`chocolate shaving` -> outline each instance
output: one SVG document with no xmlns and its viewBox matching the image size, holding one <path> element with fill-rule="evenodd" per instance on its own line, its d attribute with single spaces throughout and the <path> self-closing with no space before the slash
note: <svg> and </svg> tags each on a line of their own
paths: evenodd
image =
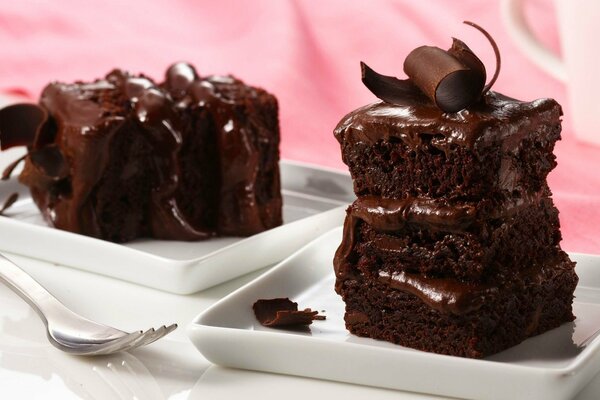
<svg viewBox="0 0 600 400">
<path fill-rule="evenodd" d="M 17 192 L 13 193 L 6 199 L 4 203 L 0 208 L 0 215 L 3 215 L 5 211 L 13 205 L 18 199 L 19 196 Z"/>
<path fill-rule="evenodd" d="M 10 163 L 4 170 L 1 177 L 1 180 L 8 180 L 11 176 L 14 171 L 14 169 L 28 156 L 26 155 L 23 156 Z"/>
<path fill-rule="evenodd" d="M 491 45 L 493 49 L 495 56 L 496 60 L 495 67 L 495 71 L 489 83 L 484 87 L 482 91 L 482 96 L 489 91 L 498 78 L 501 67 L 501 58 L 499 49 L 495 41 L 492 37 L 488 32 L 478 25 L 472 22 L 468 21 L 463 21 L 463 23 L 472 27 L 478 30 L 487 38 Z"/>
<path fill-rule="evenodd" d="M 415 85 L 409 80 L 401 80 L 391 76 L 387 76 L 377 73 L 365 63 L 360 61 L 362 80 L 363 84 L 376 96 L 383 101 L 394 104 L 404 104 L 410 101 L 414 101 L 426 103 L 427 99 Z"/>
<path fill-rule="evenodd" d="M 409 53 L 404 62 L 403 68 L 409 79 L 403 80 L 390 76 L 380 75 L 361 61 L 362 80 L 366 87 L 379 98 L 389 103 L 401 105 L 413 103 L 415 98 L 425 97 L 444 112 L 457 112 L 477 102 L 491 87 L 498 77 L 500 66 L 500 55 L 496 44 L 488 33 L 477 25 L 466 20 L 464 23 L 477 29 L 484 34 L 491 44 L 496 55 L 496 70 L 490 82 L 486 85 L 486 70 L 483 63 L 464 42 L 454 37 L 451 48 L 446 51 L 434 46 L 420 46 Z"/>
<path fill-rule="evenodd" d="M 18 146 L 30 146 L 33 144 L 37 134 L 48 118 L 47 112 L 41 107 L 35 104 L 25 103 L 18 103 L 0 109 L 0 150 L 4 150 Z"/>
<path fill-rule="evenodd" d="M 276 298 L 272 299 L 259 299 L 254 303 L 253 308 L 257 320 L 264 326 L 271 327 L 281 327 L 285 326 L 289 327 L 310 325 L 315 320 L 324 320 L 326 316 L 318 315 L 318 311 L 314 311 L 308 308 L 298 312 L 298 304 L 292 301 L 288 298 Z"/>
<path fill-rule="evenodd" d="M 452 38 L 453 40 L 452 46 L 446 52 L 458 60 L 465 66 L 471 70 L 476 74 L 479 75 L 479 79 L 481 80 L 481 86 L 485 85 L 486 75 L 486 71 L 485 67 L 483 63 L 472 51 L 464 42 L 456 38 Z"/>
<path fill-rule="evenodd" d="M 446 112 L 455 112 L 460 111 L 479 98 L 485 82 L 485 71 L 483 71 L 483 80 L 481 70 L 474 70 L 470 68 L 453 55 L 437 47 L 427 46 L 422 46 L 409 53 L 404 62 L 404 71 L 414 83 L 424 93 L 435 103 L 437 107 Z"/>
</svg>

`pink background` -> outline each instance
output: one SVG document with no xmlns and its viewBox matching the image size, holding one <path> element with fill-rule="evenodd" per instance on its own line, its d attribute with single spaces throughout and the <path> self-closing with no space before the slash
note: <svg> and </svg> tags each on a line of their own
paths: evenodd
<svg viewBox="0 0 600 400">
<path fill-rule="evenodd" d="M 42 2 L 14 1 L 0 5 L 0 91 L 25 91 L 34 99 L 49 80 L 89 80 L 101 76 L 116 66 L 135 72 L 143 72 L 159 80 L 168 65 L 177 60 L 186 60 L 195 64 L 201 74 L 232 73 L 249 83 L 261 86 L 277 95 L 280 101 L 283 157 L 344 169 L 332 130 L 343 114 L 376 99 L 360 82 L 359 61 L 363 60 L 381 73 L 402 76 L 402 62 L 410 49 L 423 44 L 449 47 L 452 35 L 464 39 L 492 70 L 493 55 L 486 41 L 473 29 L 460 23 L 470 19 L 488 29 L 496 39 L 503 56 L 502 71 L 494 89 L 527 101 L 539 97 L 553 97 L 563 104 L 565 112 L 563 139 L 556 147 L 559 165 L 549 179 L 561 217 L 565 249 L 572 251 L 600 253 L 600 149 L 578 143 L 573 136 L 564 86 L 539 70 L 517 51 L 501 22 L 498 1 L 351 1 L 347 0 L 309 1 L 243 1 L 221 0 L 121 1 L 107 0 L 94 3 L 78 0 Z M 559 43 L 551 1 L 529 0 L 527 10 L 536 31 L 549 46 L 558 50 Z"/>
</svg>

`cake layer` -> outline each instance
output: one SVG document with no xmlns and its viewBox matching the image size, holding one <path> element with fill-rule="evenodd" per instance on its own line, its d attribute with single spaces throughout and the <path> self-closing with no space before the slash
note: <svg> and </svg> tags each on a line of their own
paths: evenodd
<svg viewBox="0 0 600 400">
<path fill-rule="evenodd" d="M 573 264 L 563 252 L 555 252 L 541 266 L 525 269 L 513 275 L 503 277 L 494 284 L 468 284 L 450 278 L 442 279 L 427 278 L 419 274 L 383 274 L 372 279 L 360 274 L 336 280 L 336 289 L 346 303 L 345 326 L 354 334 L 387 341 L 420 350 L 463 357 L 480 358 L 493 354 L 515 345 L 527 338 L 541 333 L 573 320 L 572 308 L 573 292 L 578 281 Z"/>
<path fill-rule="evenodd" d="M 483 103 L 457 113 L 445 114 L 432 105 L 411 106 L 376 103 L 357 109 L 343 118 L 336 128 L 334 133 L 341 146 L 343 159 L 348 166 L 354 182 L 354 189 L 358 196 L 373 195 L 391 198 L 403 198 L 407 196 L 436 198 L 444 196 L 449 200 L 460 199 L 466 200 L 490 197 L 509 197 L 515 193 L 538 192 L 544 185 L 546 176 L 556 164 L 552 153 L 555 142 L 560 138 L 562 108 L 553 100 L 547 99 L 525 102 L 510 99 L 496 93 L 487 93 Z"/>
<path fill-rule="evenodd" d="M 158 86 L 151 79 L 117 70 L 92 83 L 52 83 L 44 89 L 39 103 L 48 114 L 48 119 L 38 132 L 28 154 L 20 180 L 30 187 L 33 198 L 47 221 L 57 228 L 118 242 L 144 237 L 178 240 L 199 240 L 218 235 L 249 235 L 282 224 L 278 159 L 279 131 L 277 100 L 262 89 L 250 87 L 235 78 L 214 76 L 201 79 L 189 64 L 179 63 L 169 69 L 166 83 Z"/>
<path fill-rule="evenodd" d="M 371 198 L 360 198 L 348 209 L 344 230 L 343 241 L 335 261 L 338 271 L 346 269 L 344 265 L 355 260 L 358 269 L 363 273 L 373 275 L 381 271 L 396 272 L 400 271 L 417 272 L 433 277 L 456 277 L 465 281 L 478 282 L 496 278 L 496 274 L 514 271 L 543 260 L 549 252 L 557 249 L 561 238 L 559 228 L 558 213 L 550 198 L 544 197 L 517 207 L 503 209 L 505 213 L 487 219 L 477 220 L 476 212 L 468 212 L 476 208 L 462 204 L 456 208 L 445 205 L 443 211 L 427 213 L 420 207 L 408 205 L 406 201 L 378 201 Z"/>
</svg>

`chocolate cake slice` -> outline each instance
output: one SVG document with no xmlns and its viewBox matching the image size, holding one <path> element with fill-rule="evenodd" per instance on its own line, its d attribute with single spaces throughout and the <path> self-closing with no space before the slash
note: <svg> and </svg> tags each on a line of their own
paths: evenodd
<svg viewBox="0 0 600 400">
<path fill-rule="evenodd" d="M 347 210 L 342 242 L 335 255 L 336 290 L 346 303 L 345 326 L 354 334 L 388 341 L 416 349 L 450 355 L 479 358 L 492 354 L 574 319 L 572 312 L 573 293 L 578 282 L 573 263 L 561 249 L 558 214 L 545 179 L 556 164 L 552 149 L 560 136 L 562 110 L 552 99 L 522 102 L 491 91 L 475 78 L 481 94 L 462 99 L 470 91 L 468 79 L 460 79 L 447 89 L 445 104 L 436 97 L 445 80 L 452 79 L 454 72 L 479 68 L 476 57 L 465 44 L 455 39 L 453 47 L 446 52 L 425 47 L 414 50 L 405 63 L 408 81 L 380 75 L 363 64 L 363 83 L 383 101 L 357 109 L 343 118 L 333 132 L 341 147 L 344 162 L 349 166 L 357 199 Z M 422 60 L 421 69 L 416 68 L 416 60 Z"/>
<path fill-rule="evenodd" d="M 30 127 L 28 132 L 16 128 L 22 122 L 25 105 L 4 109 L 0 140 L 11 137 L 10 131 L 17 131 L 23 140 L 10 140 L 15 144 L 28 145 L 28 152 L 20 181 L 29 186 L 33 198 L 47 221 L 57 228 L 121 243 L 140 237 L 176 240 L 202 240 L 218 235 L 250 235 L 282 224 L 278 161 L 279 149 L 278 105 L 274 96 L 261 89 L 248 86 L 231 76 L 200 77 L 191 65 L 179 62 L 168 69 L 165 82 L 159 85 L 148 77 L 115 70 L 102 79 L 89 83 L 51 83 L 43 90 L 39 106 L 29 105 L 31 115 L 45 114 L 38 125 Z"/>
</svg>

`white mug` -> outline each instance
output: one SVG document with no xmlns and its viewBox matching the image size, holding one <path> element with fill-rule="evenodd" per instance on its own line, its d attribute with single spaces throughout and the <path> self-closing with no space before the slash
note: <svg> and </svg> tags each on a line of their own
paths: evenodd
<svg viewBox="0 0 600 400">
<path fill-rule="evenodd" d="M 592 0 L 555 0 L 561 44 L 562 58 L 543 46 L 532 33 L 525 20 L 523 10 L 524 0 L 503 0 L 502 5 L 503 19 L 510 35 L 524 54 L 545 71 L 567 84 L 572 119 L 577 139 L 600 146 L 600 50 L 598 42 L 600 34 L 600 1 Z"/>
</svg>

